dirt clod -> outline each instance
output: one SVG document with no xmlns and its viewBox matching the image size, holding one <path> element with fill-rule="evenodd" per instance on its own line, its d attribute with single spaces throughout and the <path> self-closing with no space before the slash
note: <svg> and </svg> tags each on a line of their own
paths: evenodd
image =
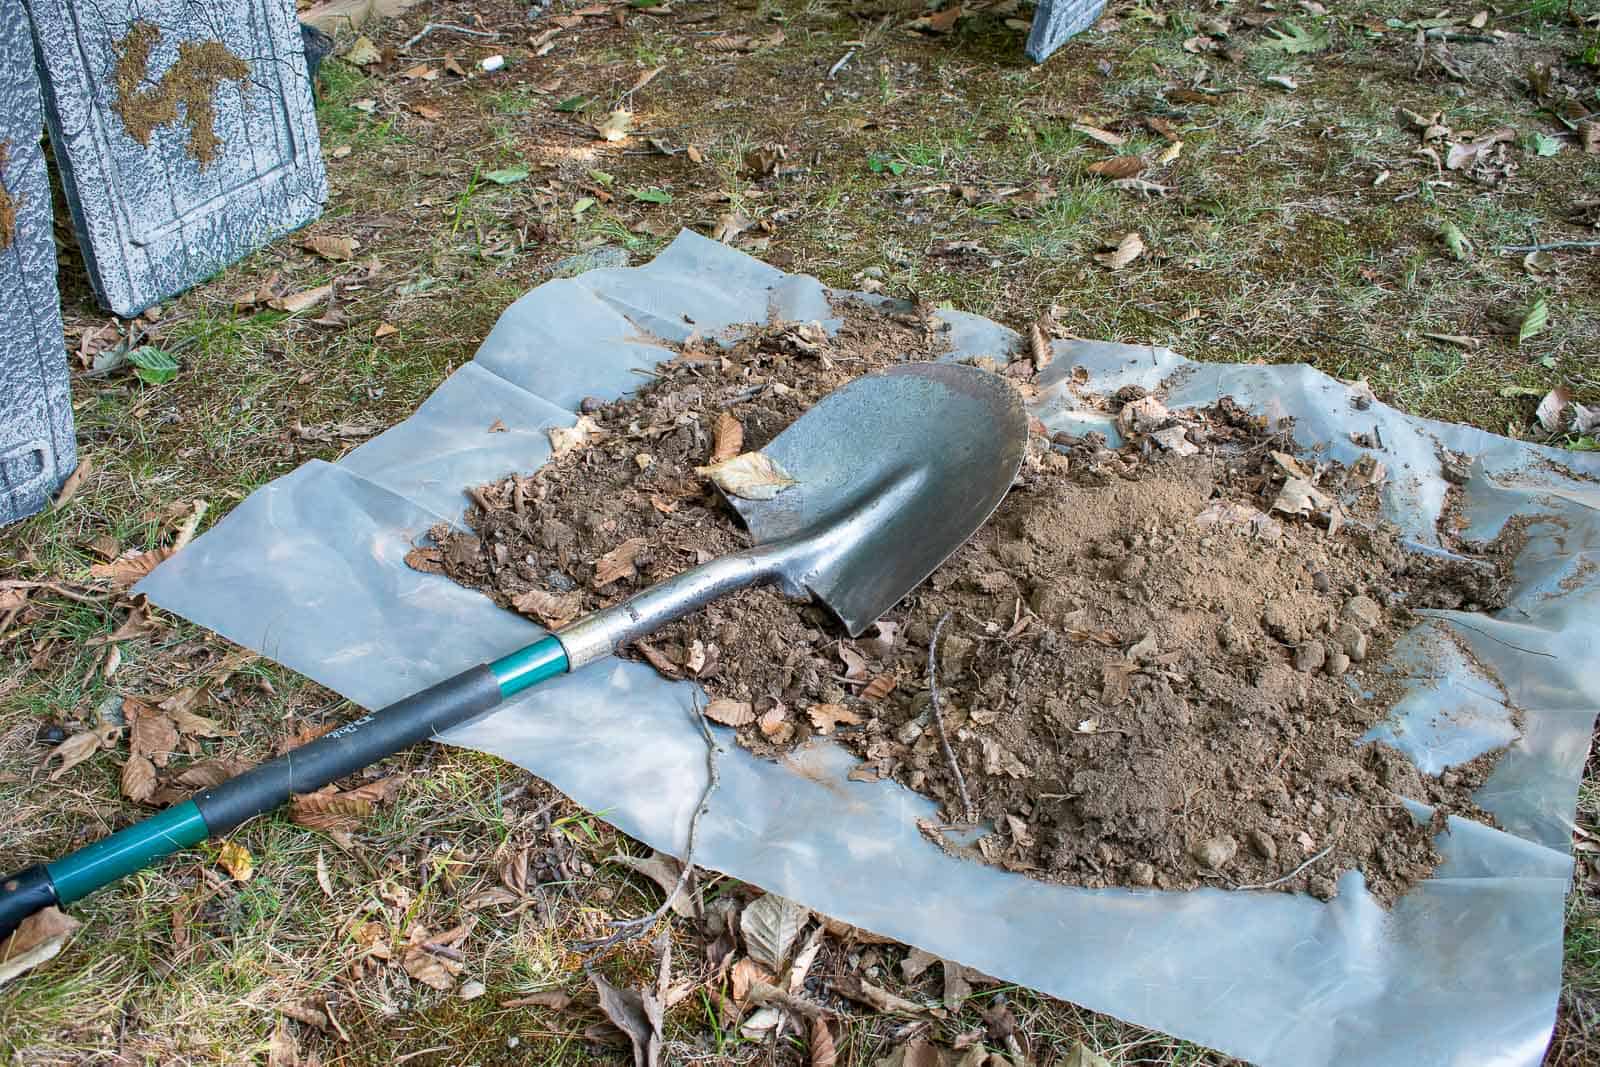
<svg viewBox="0 0 1600 1067">
<path fill-rule="evenodd" d="M 1292 437 L 1225 399 L 1206 411 L 1168 412 L 1156 394 L 1140 395 L 1130 443 L 1112 450 L 1100 434 L 1032 436 L 1020 481 L 985 528 L 860 640 L 846 639 L 825 609 L 763 589 L 743 591 L 655 634 L 635 651 L 668 676 L 697 679 L 716 700 L 737 702 L 740 743 L 767 756 L 828 733 L 863 759 L 852 779 L 893 779 L 942 801 L 947 818 L 962 820 L 960 790 L 933 721 L 926 666 L 935 622 L 950 614 L 939 641 L 937 675 L 945 731 L 980 820 L 995 827 L 967 851 L 975 858 L 1046 879 L 1088 886 L 1259 886 L 1331 897 L 1339 873 L 1358 869 L 1378 899 L 1389 902 L 1436 866 L 1435 825 L 1414 821 L 1395 795 L 1492 822 L 1469 801 L 1497 754 L 1452 769 L 1448 781 L 1423 775 L 1393 748 L 1355 742 L 1392 707 L 1398 687 L 1363 662 L 1386 651 L 1418 608 L 1449 602 L 1470 576 L 1475 603 L 1494 604 L 1503 550 L 1488 546 L 1492 566 L 1445 573 L 1436 559 L 1409 554 L 1383 525 L 1265 514 L 1284 484 Z M 761 328 L 731 347 L 692 342 L 638 395 L 588 409 L 597 431 L 535 473 L 473 488 L 472 533 L 434 528 L 446 573 L 535 618 L 550 619 L 552 597 L 591 611 L 748 542 L 705 479 L 696 474 L 738 422 L 746 452 L 760 448 L 817 398 L 851 378 L 900 359 L 932 359 L 943 343 L 936 317 L 847 306 L 838 338 L 795 324 Z M 1149 436 L 1181 426 L 1195 454 L 1144 447 Z M 1331 469 L 1321 483 L 1333 494 L 1344 472 Z"/>
</svg>

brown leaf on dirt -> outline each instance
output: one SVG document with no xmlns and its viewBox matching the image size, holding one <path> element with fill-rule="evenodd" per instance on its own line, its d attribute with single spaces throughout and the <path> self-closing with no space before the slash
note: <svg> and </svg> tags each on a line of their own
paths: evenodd
<svg viewBox="0 0 1600 1067">
<path fill-rule="evenodd" d="M 763 736 L 775 743 L 784 744 L 793 736 L 793 725 L 788 722 L 788 709 L 780 703 L 761 715 L 758 721 L 758 727 Z"/>
<path fill-rule="evenodd" d="M 49 781 L 56 781 L 69 770 L 88 759 L 102 747 L 108 747 L 110 740 L 114 739 L 115 732 L 102 730 L 83 731 L 68 737 L 47 754 L 42 762 L 47 762 L 54 757 L 60 760 L 59 766 L 49 775 Z"/>
<path fill-rule="evenodd" d="M 750 958 L 742 958 L 733 965 L 729 972 L 729 992 L 736 1006 L 742 1006 L 749 996 L 752 985 L 759 982 L 771 985 L 777 980 L 772 973 Z"/>
<path fill-rule="evenodd" d="M 297 420 L 291 426 L 290 431 L 293 437 L 308 442 L 323 443 L 346 439 L 355 439 L 367 437 L 383 429 L 382 423 L 375 420 L 357 420 L 342 422 L 332 422 L 306 426 Z"/>
<path fill-rule="evenodd" d="M 590 416 L 581 415 L 572 427 L 552 427 L 547 431 L 552 447 L 552 459 L 557 459 L 578 448 L 586 447 L 605 435 L 604 431 Z"/>
<path fill-rule="evenodd" d="M 333 292 L 333 286 L 328 284 L 281 297 L 274 297 L 266 301 L 268 307 L 290 313 L 300 313 L 331 299 Z"/>
<path fill-rule="evenodd" d="M 842 642 L 837 646 L 837 653 L 845 668 L 844 678 L 849 682 L 860 683 L 868 680 L 868 670 L 865 657 L 850 644 Z"/>
<path fill-rule="evenodd" d="M 151 615 L 147 598 L 141 594 L 128 600 L 129 608 L 128 614 L 116 630 L 102 638 L 92 638 L 90 644 L 99 644 L 112 643 L 134 639 L 159 632 L 162 628 L 161 623 Z"/>
<path fill-rule="evenodd" d="M 837 1052 L 835 1042 L 825 1018 L 818 1016 L 811 1019 L 809 1033 L 810 1067 L 837 1067 Z"/>
<path fill-rule="evenodd" d="M 634 641 L 634 646 L 657 671 L 669 679 L 677 679 L 682 677 L 682 671 L 680 667 L 663 653 L 648 642 L 643 640 Z"/>
<path fill-rule="evenodd" d="M 0 943 L 0 986 L 54 957 L 82 924 L 51 905 L 22 920 L 15 931 Z"/>
<path fill-rule="evenodd" d="M 83 482 L 92 473 L 93 467 L 92 459 L 86 455 L 80 455 L 78 465 L 63 483 L 59 491 L 52 502 L 52 510 L 57 510 L 63 507 L 74 498 Z"/>
<path fill-rule="evenodd" d="M 632 1043 L 636 1067 L 655 1067 L 659 1063 L 662 1037 L 661 1032 L 662 1009 L 649 990 L 624 990 L 613 986 L 592 969 L 587 974 L 598 995 L 600 1007 L 609 1021 L 625 1034 Z"/>
<path fill-rule="evenodd" d="M 448 992 L 454 988 L 456 976 L 464 970 L 463 964 L 434 953 L 419 945 L 413 945 L 406 950 L 401 959 L 401 966 L 409 976 L 440 992 Z"/>
<path fill-rule="evenodd" d="M 220 849 L 217 858 L 217 863 L 235 880 L 242 883 L 250 880 L 254 870 L 254 858 L 246 847 L 234 841 L 224 841 Z"/>
<path fill-rule="evenodd" d="M 795 941 L 811 916 L 810 908 L 777 894 L 767 893 L 747 906 L 740 917 L 740 930 L 751 959 L 773 975 L 783 969 Z"/>
<path fill-rule="evenodd" d="M 130 697 L 123 700 L 123 711 L 130 728 L 129 739 L 130 754 L 147 757 L 156 767 L 165 767 L 178 742 L 178 732 L 171 716 L 141 701 Z"/>
<path fill-rule="evenodd" d="M 595 562 L 594 588 L 600 589 L 622 578 L 636 576 L 635 560 L 648 546 L 649 542 L 643 536 L 628 539 Z"/>
<path fill-rule="evenodd" d="M 538 589 L 533 589 L 512 598 L 512 605 L 517 611 L 534 618 L 548 628 L 557 629 L 576 618 L 582 609 L 582 594 L 576 591 L 564 594 L 557 594 Z"/>
<path fill-rule="evenodd" d="M 816 704 L 809 708 L 807 714 L 820 734 L 831 734 L 838 725 L 858 725 L 861 721 L 859 715 L 840 704 L 832 703 Z"/>
<path fill-rule="evenodd" d="M 744 726 L 755 720 L 752 702 L 721 698 L 709 702 L 702 711 L 705 717 L 722 724 L 734 727 Z"/>
<path fill-rule="evenodd" d="M 1294 515 L 1307 515 L 1324 513 L 1332 506 L 1333 501 L 1308 481 L 1304 479 L 1290 476 L 1286 481 L 1268 510 Z"/>
<path fill-rule="evenodd" d="M 280 1004 L 276 1006 L 276 1010 L 284 1016 L 326 1032 L 330 1029 L 330 1023 L 326 1013 L 312 1005 L 304 1002 L 295 1001 Z"/>
<path fill-rule="evenodd" d="M 135 584 L 172 555 L 175 550 L 171 547 L 160 547 L 149 551 L 126 554 L 107 563 L 91 565 L 90 572 L 93 577 L 109 580 L 115 589 L 126 589 Z"/>
<path fill-rule="evenodd" d="M 399 332 L 399 328 L 391 323 L 385 321 L 380 323 L 373 333 L 373 339 L 381 339 L 395 334 Z"/>
<path fill-rule="evenodd" d="M 370 815 L 376 805 L 391 799 L 404 779 L 402 775 L 393 775 L 349 790 L 339 791 L 330 786 L 313 793 L 293 795 L 289 805 L 289 813 L 294 822 L 315 830 L 352 832 L 359 826 L 360 821 Z"/>
<path fill-rule="evenodd" d="M 1079 123 L 1072 123 L 1070 129 L 1103 144 L 1112 147 L 1119 147 L 1126 143 L 1126 138 L 1115 133 L 1090 125 Z"/>
<path fill-rule="evenodd" d="M 555 1011 L 564 1011 L 572 1002 L 574 997 L 560 990 L 546 990 L 500 1002 L 500 1008 L 539 1007 Z"/>
<path fill-rule="evenodd" d="M 179 772 L 173 780 L 176 784 L 193 789 L 211 788 L 250 769 L 255 765 L 253 761 L 230 757 L 203 760 L 193 764 Z"/>
<path fill-rule="evenodd" d="M 1121 270 L 1127 267 L 1144 252 L 1145 247 L 1139 232 L 1129 232 L 1121 237 L 1113 250 L 1094 254 L 1095 261 L 1113 271 Z"/>
<path fill-rule="evenodd" d="M 862 691 L 860 695 L 862 699 L 875 702 L 883 700 L 896 688 L 897 681 L 894 675 L 889 673 L 883 673 L 872 679 Z"/>
<path fill-rule="evenodd" d="M 744 453 L 710 465 L 695 468 L 696 473 L 711 480 L 719 489 L 730 495 L 751 500 L 770 500 L 786 489 L 798 483 L 778 464 L 764 453 L 757 451 Z"/>
<path fill-rule="evenodd" d="M 625 109 L 619 109 L 611 112 L 606 119 L 595 127 L 597 133 L 607 142 L 620 142 L 626 139 L 632 126 L 633 118 L 633 113 Z"/>
<path fill-rule="evenodd" d="M 359 245 L 355 238 L 349 236 L 311 235 L 303 238 L 299 243 L 302 248 L 328 260 L 342 262 L 352 260 Z"/>
<path fill-rule="evenodd" d="M 1120 155 L 1096 162 L 1087 168 L 1090 173 L 1111 179 L 1124 179 L 1136 176 L 1144 169 L 1144 161 L 1137 155 Z"/>
<path fill-rule="evenodd" d="M 433 106 L 419 103 L 410 103 L 406 105 L 409 109 L 422 118 L 429 121 L 437 121 L 445 117 L 443 111 Z"/>
<path fill-rule="evenodd" d="M 220 723 L 213 719 L 199 715 L 185 709 L 178 709 L 169 712 L 173 723 L 181 734 L 189 736 L 212 738 L 234 737 L 239 736 L 238 731 L 225 729 Z"/>
<path fill-rule="evenodd" d="M 727 244 L 732 244 L 738 236 L 751 228 L 756 223 L 747 216 L 740 212 L 731 212 L 723 215 L 719 218 L 711 234 L 712 239 Z M 695 151 L 691 145 L 691 152 Z"/>
<path fill-rule="evenodd" d="M 434 547 L 416 547 L 409 551 L 404 558 L 406 565 L 413 569 L 424 573 L 437 574 L 444 574 L 443 559 L 443 553 L 441 549 Z"/>
<path fill-rule="evenodd" d="M 884 1013 L 919 1015 L 927 1011 L 923 1007 L 855 976 L 845 976 L 831 983 L 833 988 L 842 995 Z"/>
<path fill-rule="evenodd" d="M 120 787 L 123 794 L 129 799 L 135 802 L 144 802 L 155 793 L 157 782 L 156 771 L 151 761 L 143 755 L 135 754 L 129 757 L 122 770 L 120 778 Z"/>
<path fill-rule="evenodd" d="M 1571 390 L 1566 385 L 1559 385 L 1547 393 L 1541 400 L 1536 410 L 1536 418 L 1546 433 L 1554 433 L 1562 429 L 1563 421 L 1562 415 L 1572 398 Z"/>
<path fill-rule="evenodd" d="M 723 411 L 718 416 L 715 426 L 713 451 L 711 457 L 712 463 L 716 464 L 732 458 L 740 453 L 742 449 L 744 434 L 742 424 L 731 412 Z"/>
<path fill-rule="evenodd" d="M 440 69 L 431 67 L 426 63 L 420 63 L 399 72 L 398 77 L 404 80 L 415 80 L 430 81 L 437 80 L 441 75 Z"/>
</svg>

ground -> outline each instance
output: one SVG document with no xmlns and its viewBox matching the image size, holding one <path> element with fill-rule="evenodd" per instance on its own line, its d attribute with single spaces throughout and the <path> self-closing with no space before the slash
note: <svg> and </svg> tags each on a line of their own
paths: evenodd
<svg viewBox="0 0 1600 1067">
<path fill-rule="evenodd" d="M 319 117 L 332 192 L 326 215 L 302 235 L 359 242 L 282 240 L 129 327 L 96 313 L 76 258 L 64 257 L 63 288 L 80 444 L 89 468 L 63 506 L 0 532 L 0 572 L 26 584 L 0 587 L 0 774 L 10 813 L 0 839 L 7 866 L 61 854 L 145 812 L 121 796 L 126 740 L 51 779 L 50 739 L 91 726 L 108 697 L 207 690 L 195 707 L 230 735 L 193 741 L 198 755 L 261 758 L 296 733 L 352 714 L 335 695 L 178 620 L 109 644 L 131 607 L 92 567 L 123 550 L 161 547 L 205 499 L 201 530 L 258 487 L 310 458 L 331 459 L 409 412 L 473 351 L 511 300 L 601 245 L 643 262 L 682 227 L 720 235 L 785 269 L 985 314 L 1020 328 L 1050 313 L 1063 334 L 1165 345 L 1202 360 L 1308 362 L 1410 412 L 1581 449 L 1595 438 L 1535 419 L 1538 399 L 1560 384 L 1581 404 L 1600 405 L 1600 255 L 1589 249 L 1502 253 L 1502 246 L 1599 239 L 1600 161 L 1570 124 L 1599 108 L 1600 31 L 1591 8 L 1547 0 L 1437 26 L 1438 6 L 1400 0 L 1298 5 L 1291 17 L 1253 5 L 1122 5 L 1040 67 L 1022 56 L 1024 8 L 974 4 L 944 33 L 917 3 L 774 0 L 732 4 L 435 3 L 364 27 L 376 49 L 326 61 L 319 78 Z M 57 959 L 0 991 L 0 1052 L 20 1063 L 117 1062 L 592 1062 L 601 1018 L 577 944 L 660 903 L 660 889 L 607 857 L 642 849 L 512 766 L 473 753 L 435 748 L 386 761 L 399 789 L 347 834 L 310 831 L 283 817 L 256 819 L 234 836 L 254 856 L 254 877 L 233 881 L 212 844 L 140 874 L 72 909 L 86 925 Z M 1061 1061 L 1080 1042 L 1114 1064 L 1217 1064 L 1226 1057 L 1020 990 L 981 986 L 931 1037 L 984 1031 L 1004 1049 L 999 1000 L 1039 1062 Z M 1568 911 L 1566 986 L 1549 1063 L 1600 1061 L 1600 880 L 1582 851 Z M 396 917 L 443 932 L 474 913 L 480 921 L 457 952 L 486 995 L 466 1000 L 358 958 L 367 917 Z M 755 1062 L 773 1053 L 719 1019 L 715 992 L 696 992 L 666 1013 L 668 1061 Z M 903 982 L 899 947 L 850 947 L 830 936 L 812 973 L 864 976 L 905 995 L 938 995 L 938 968 Z M 869 1065 L 907 1039 L 907 1020 L 836 1001 L 838 1062 Z M 174 358 L 178 373 L 88 370 L 132 330 Z M 514 879 L 519 856 L 542 887 L 538 906 L 469 912 L 472 896 Z M 597 960 L 617 984 L 653 978 L 657 957 L 646 937 Z M 677 979 L 707 973 L 699 937 L 672 919 Z M 1450 148 L 1507 126 L 1513 133 L 1464 170 L 1441 168 Z M 1088 168 L 1115 155 L 1142 157 L 1148 196 Z M 1268 17 L 1327 38 L 1318 51 L 1271 50 Z M 1600 789 L 1591 775 L 1580 794 L 1579 845 L 1600 834 Z M 1092 256 L 1137 230 L 1146 251 L 1119 271 Z M 576 997 L 565 1009 L 504 1005 L 549 989 Z M 295 1003 L 330 1009 L 338 1025 L 286 1019 Z M 439 28 L 404 49 L 429 20 L 500 34 L 494 39 Z M 332 282 L 333 305 L 293 299 Z M 777 1056 L 803 1059 L 806 1039 L 788 1037 Z M 755 891 L 721 882 L 714 892 L 743 899 Z"/>
</svg>

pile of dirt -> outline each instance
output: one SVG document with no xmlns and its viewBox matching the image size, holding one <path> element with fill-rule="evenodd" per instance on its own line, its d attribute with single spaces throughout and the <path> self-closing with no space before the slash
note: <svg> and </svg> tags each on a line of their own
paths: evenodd
<svg viewBox="0 0 1600 1067">
<path fill-rule="evenodd" d="M 1332 897 L 1339 873 L 1359 868 L 1379 899 L 1390 902 L 1439 862 L 1432 842 L 1446 811 L 1493 822 L 1469 800 L 1499 753 L 1429 778 L 1384 744 L 1355 744 L 1391 707 L 1399 689 L 1375 668 L 1418 607 L 1497 607 L 1508 551 L 1492 545 L 1482 564 L 1453 563 L 1404 551 L 1393 531 L 1369 520 L 1382 465 L 1365 460 L 1350 469 L 1291 455 L 1291 434 L 1224 401 L 1205 411 L 1173 413 L 1135 388 L 1112 398 L 1128 443 L 1112 450 L 1099 434 L 1047 439 L 1036 422 L 1021 477 L 990 523 L 864 638 L 849 641 L 821 606 L 789 602 L 772 589 L 746 590 L 660 632 L 633 650 L 669 677 L 695 679 L 714 697 L 709 715 L 735 726 L 748 748 L 774 757 L 822 732 L 863 757 L 855 779 L 891 778 L 939 800 L 950 823 L 992 823 L 971 854 L 1044 879 L 1088 886 L 1265 887 Z M 578 428 L 553 434 L 559 455 L 537 472 L 471 488 L 470 535 L 441 525 L 409 558 L 553 627 L 749 541 L 695 466 L 764 444 L 816 399 L 854 377 L 895 361 L 936 357 L 943 337 L 936 316 L 847 305 L 838 337 L 798 323 L 760 329 L 730 348 L 690 343 L 640 394 L 611 404 L 587 403 Z M 1002 369 L 1027 394 L 1038 367 L 1025 355 Z M 1434 824 L 1419 825 L 1397 799 L 1403 795 L 1435 807 Z M 927 668 L 937 632 L 937 709 Z"/>
</svg>

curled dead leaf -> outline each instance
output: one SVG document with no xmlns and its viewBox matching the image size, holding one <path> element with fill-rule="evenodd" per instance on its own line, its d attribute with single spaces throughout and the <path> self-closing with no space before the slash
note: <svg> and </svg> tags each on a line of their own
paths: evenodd
<svg viewBox="0 0 1600 1067">
<path fill-rule="evenodd" d="M 1113 147 L 1119 147 L 1126 143 L 1126 139 L 1122 136 L 1100 128 L 1081 123 L 1072 123 L 1070 129 L 1100 143 Z"/>
<path fill-rule="evenodd" d="M 273 297 L 266 301 L 268 307 L 290 313 L 298 313 L 316 306 L 330 299 L 333 294 L 333 286 L 329 284 L 281 297 Z"/>
<path fill-rule="evenodd" d="M 742 424 L 731 412 L 723 411 L 718 416 L 715 426 L 713 451 L 711 457 L 713 465 L 733 458 L 739 454 L 742 448 L 744 434 Z"/>
<path fill-rule="evenodd" d="M 557 629 L 574 619 L 582 611 L 582 595 L 576 591 L 564 594 L 555 594 L 537 588 L 518 595 L 512 599 L 512 606 L 518 611 L 534 618 L 547 627 Z"/>
<path fill-rule="evenodd" d="M 572 427 L 552 427 L 548 431 L 553 453 L 552 458 L 559 458 L 578 448 L 586 447 L 604 436 L 605 432 L 601 428 L 592 418 L 586 415 L 581 415 Z"/>
<path fill-rule="evenodd" d="M 1096 262 L 1114 271 L 1126 268 L 1146 250 L 1142 238 L 1138 232 L 1129 232 L 1121 237 L 1113 250 L 1094 254 Z"/>
<path fill-rule="evenodd" d="M 0 941 L 0 986 L 56 956 L 74 932 L 80 928 L 82 924 L 51 905 L 23 919 L 10 936 Z"/>
<path fill-rule="evenodd" d="M 302 248 L 328 260 L 341 262 L 352 260 L 359 245 L 355 238 L 349 236 L 311 235 L 303 238 L 299 243 Z"/>
<path fill-rule="evenodd" d="M 246 847 L 234 841 L 225 841 L 219 850 L 216 862 L 235 880 L 242 883 L 250 880 L 254 871 L 254 858 Z"/>
<path fill-rule="evenodd" d="M 1536 417 L 1542 429 L 1548 433 L 1555 433 L 1562 429 L 1563 423 L 1562 415 L 1572 398 L 1571 390 L 1566 385 L 1559 385 L 1547 393 L 1541 400 L 1536 410 Z"/>
<path fill-rule="evenodd" d="M 824 703 L 811 706 L 807 713 L 819 733 L 826 735 L 831 734 L 838 725 L 858 725 L 861 721 L 860 716 L 843 705 L 834 703 Z"/>
<path fill-rule="evenodd" d="M 704 715 L 716 722 L 733 727 L 745 726 L 756 719 L 751 702 L 720 698 L 709 702 L 702 711 Z"/>
<path fill-rule="evenodd" d="M 893 674 L 883 673 L 872 679 L 860 694 L 863 699 L 871 701 L 880 701 L 889 695 L 896 687 L 897 681 Z"/>
<path fill-rule="evenodd" d="M 770 500 L 786 489 L 798 483 L 775 461 L 762 452 L 747 452 L 717 463 L 695 468 L 696 473 L 711 480 L 719 489 L 730 495 L 751 500 Z"/>
<path fill-rule="evenodd" d="M 1126 179 L 1137 175 L 1144 169 L 1144 161 L 1137 155 L 1120 155 L 1096 162 L 1087 168 L 1090 173 L 1111 179 Z"/>
<path fill-rule="evenodd" d="M 393 775 L 349 790 L 339 791 L 331 787 L 309 794 L 297 794 L 292 797 L 289 806 L 290 815 L 294 822 L 311 829 L 348 832 L 356 829 L 362 819 L 370 815 L 376 805 L 392 798 L 403 780 L 403 776 Z"/>
<path fill-rule="evenodd" d="M 147 551 L 126 554 L 107 563 L 90 565 L 90 573 L 94 578 L 107 579 L 115 589 L 126 589 L 137 583 L 173 554 L 174 548 L 165 546 Z"/>
<path fill-rule="evenodd" d="M 151 761 L 143 755 L 134 754 L 130 756 L 123 768 L 120 780 L 121 791 L 129 799 L 137 803 L 146 801 L 155 793 L 157 782 L 156 771 Z"/>
<path fill-rule="evenodd" d="M 49 776 L 49 781 L 56 781 L 72 768 L 88 759 L 108 743 L 105 731 L 86 730 L 68 737 L 46 755 L 43 762 L 48 762 L 51 758 L 59 759 L 59 764 Z"/>
<path fill-rule="evenodd" d="M 636 575 L 635 559 L 648 547 L 648 541 L 640 536 L 627 540 L 595 562 L 594 587 L 598 589 L 626 577 L 632 577 Z"/>
</svg>

